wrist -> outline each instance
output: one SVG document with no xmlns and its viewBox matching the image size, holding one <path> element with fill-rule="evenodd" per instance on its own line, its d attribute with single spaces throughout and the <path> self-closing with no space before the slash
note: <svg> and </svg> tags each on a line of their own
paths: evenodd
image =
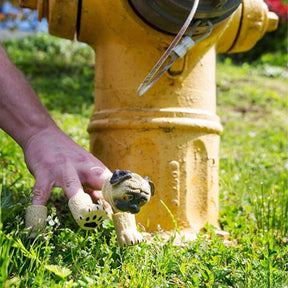
<svg viewBox="0 0 288 288">
<path fill-rule="evenodd" d="M 49 141 L 53 140 L 57 141 L 57 136 L 58 138 L 59 133 L 64 134 L 60 129 L 53 121 L 49 121 L 49 123 L 41 124 L 31 127 L 27 130 L 29 131 L 25 131 L 25 136 L 21 137 L 22 138 L 18 141 L 16 140 L 21 147 L 24 152 L 27 151 L 32 142 L 37 139 L 38 146 L 42 144 L 38 142 L 45 141 L 49 139 Z"/>
</svg>

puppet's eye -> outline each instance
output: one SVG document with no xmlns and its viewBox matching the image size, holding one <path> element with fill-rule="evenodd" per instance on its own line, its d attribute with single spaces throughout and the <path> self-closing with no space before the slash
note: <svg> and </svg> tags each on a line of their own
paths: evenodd
<svg viewBox="0 0 288 288">
<path fill-rule="evenodd" d="M 127 195 L 123 195 L 122 198 L 123 200 L 128 201 L 129 197 Z"/>
</svg>

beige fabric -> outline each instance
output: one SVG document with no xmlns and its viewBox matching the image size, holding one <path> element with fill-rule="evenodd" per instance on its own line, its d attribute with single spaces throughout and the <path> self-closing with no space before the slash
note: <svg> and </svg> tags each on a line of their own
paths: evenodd
<svg viewBox="0 0 288 288">
<path fill-rule="evenodd" d="M 28 230 L 28 237 L 30 238 L 34 238 L 40 233 L 44 230 L 46 224 L 47 214 L 47 210 L 46 206 L 38 205 L 32 205 L 28 207 L 27 207 L 26 211 L 25 220 L 26 227 Z"/>
</svg>

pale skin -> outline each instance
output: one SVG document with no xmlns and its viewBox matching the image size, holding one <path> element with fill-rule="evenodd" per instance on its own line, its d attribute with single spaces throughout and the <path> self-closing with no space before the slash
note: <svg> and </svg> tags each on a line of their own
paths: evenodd
<svg viewBox="0 0 288 288">
<path fill-rule="evenodd" d="M 27 166 L 29 170 L 33 175 L 35 179 L 35 184 L 33 190 L 32 205 L 46 205 L 50 195 L 52 187 L 61 187 L 68 198 L 69 199 L 78 192 L 84 189 L 92 198 L 94 202 L 103 197 L 101 192 L 96 190 L 101 190 L 105 180 L 112 175 L 111 171 L 99 160 L 90 153 L 76 143 L 70 138 L 58 127 L 40 101 L 35 92 L 26 80 L 24 76 L 13 64 L 1 46 L 0 47 L 0 127 L 14 139 L 22 148 Z M 105 203 L 106 208 L 109 205 Z"/>
</svg>

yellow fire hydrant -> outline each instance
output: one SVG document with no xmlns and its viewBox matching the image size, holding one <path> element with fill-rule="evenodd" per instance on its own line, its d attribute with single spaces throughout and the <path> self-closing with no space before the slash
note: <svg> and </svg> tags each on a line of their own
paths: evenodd
<svg viewBox="0 0 288 288">
<path fill-rule="evenodd" d="M 226 17 L 214 26 L 212 33 L 204 40 L 198 42 L 183 58 L 179 58 L 147 93 L 140 97 L 135 94 L 139 85 L 175 37 L 175 31 L 167 31 L 157 23 L 151 23 L 151 17 L 161 17 L 150 13 L 147 20 L 142 14 L 146 11 L 138 10 L 137 1 L 119 0 L 81 0 L 62 1 L 58 0 L 20 0 L 22 6 L 38 10 L 39 18 L 48 17 L 49 32 L 53 35 L 70 39 L 74 38 L 76 33 L 79 41 L 87 43 L 95 50 L 96 56 L 95 99 L 95 108 L 89 127 L 91 152 L 112 170 L 119 169 L 131 170 L 152 180 L 156 188 L 155 196 L 141 211 L 136 219 L 149 231 L 174 229 L 173 217 L 177 220 L 179 228 L 188 233 L 198 231 L 207 223 L 218 226 L 218 181 L 219 145 L 222 128 L 219 118 L 216 114 L 216 84 L 215 77 L 216 53 L 232 53 L 246 51 L 252 48 L 264 34 L 277 28 L 278 18 L 274 13 L 268 11 L 266 4 L 261 0 L 244 0 L 232 14 Z M 229 1 L 211 1 L 203 0 L 206 4 L 211 2 L 223 5 Z"/>
</svg>

